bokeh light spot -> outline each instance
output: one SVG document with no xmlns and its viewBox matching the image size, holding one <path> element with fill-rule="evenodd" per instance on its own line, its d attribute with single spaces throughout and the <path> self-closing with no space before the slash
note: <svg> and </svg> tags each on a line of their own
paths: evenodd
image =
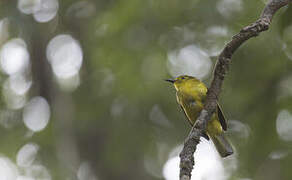
<svg viewBox="0 0 292 180">
<path fill-rule="evenodd" d="M 209 56 L 218 56 L 222 50 L 224 46 L 229 39 L 229 33 L 227 28 L 223 26 L 210 26 L 212 27 L 208 27 L 205 34 L 200 38 L 203 38 L 199 41 L 200 43 L 200 47 L 207 52 Z"/>
<path fill-rule="evenodd" d="M 61 78 L 57 78 L 57 81 L 59 85 L 61 90 L 68 92 L 71 92 L 77 89 L 80 84 L 80 78 L 79 73 L 71 77 L 63 79 Z"/>
<path fill-rule="evenodd" d="M 17 176 L 18 176 L 18 172 L 17 168 L 13 162 L 9 159 L 5 157 L 1 157 L 0 155 L 0 180 L 16 180 Z"/>
<path fill-rule="evenodd" d="M 123 114 L 125 110 L 128 105 L 128 102 L 126 98 L 122 97 L 119 97 L 115 99 L 114 100 L 111 107 L 110 112 L 113 117 L 117 118 L 123 115 Z"/>
<path fill-rule="evenodd" d="M 202 50 L 196 46 L 194 45 L 190 45 L 185 47 L 178 51 L 172 51 L 168 53 L 168 61 L 167 66 L 169 71 L 172 76 L 176 77 L 184 74 L 193 76 L 199 78 L 197 79 L 202 79 L 208 75 L 211 69 L 212 63 L 207 53 Z"/>
<path fill-rule="evenodd" d="M 0 52 L 0 62 L 2 70 L 7 74 L 10 75 L 17 73 L 22 72 L 28 67 L 29 63 L 29 54 L 27 50 L 25 42 L 22 39 L 18 38 L 14 38 L 16 39 L 11 39 L 11 40 L 4 44 Z"/>
<path fill-rule="evenodd" d="M 18 74 L 10 76 L 8 82 L 10 86 L 10 88 L 15 94 L 20 95 L 24 95 L 30 88 L 32 84 L 33 83 L 29 80 L 27 80 L 25 76 L 21 74 Z"/>
<path fill-rule="evenodd" d="M 269 158 L 275 160 L 285 158 L 288 154 L 288 152 L 286 151 L 280 150 L 276 150 L 278 151 L 274 151 L 269 154 Z"/>
<path fill-rule="evenodd" d="M 96 12 L 96 8 L 94 3 L 90 1 L 86 1 L 86 0 L 84 1 L 80 1 L 75 3 L 68 8 L 67 13 L 68 16 L 74 16 L 78 18 L 87 18 L 94 15 Z"/>
<path fill-rule="evenodd" d="M 17 6 L 20 12 L 21 12 L 25 14 L 31 14 L 39 10 L 40 10 L 41 6 L 41 0 L 18 0 L 18 2 Z"/>
<path fill-rule="evenodd" d="M 39 180 L 50 180 L 52 179 L 50 174 L 46 167 L 45 167 L 42 165 L 32 165 L 31 167 L 26 169 L 26 173 L 25 171 L 26 176 L 31 177 L 34 179 Z"/>
<path fill-rule="evenodd" d="M 19 94 L 14 91 L 11 86 L 9 79 L 6 79 L 3 85 L 2 94 L 4 98 L 4 100 L 8 108 L 13 109 L 21 109 L 25 104 L 27 99 L 25 95 L 26 94 Z"/>
<path fill-rule="evenodd" d="M 65 79 L 77 75 L 80 69 L 82 64 L 83 56 L 82 50 L 78 42 L 69 35 L 63 34 L 55 37 L 50 41 L 47 47 L 47 57 L 53 69 L 54 74 L 59 78 Z"/>
<path fill-rule="evenodd" d="M 228 179 L 233 169 L 228 170 L 228 171 L 224 168 L 223 164 L 223 160 L 219 155 L 215 148 L 215 147 L 212 142 L 201 138 L 201 142 L 198 144 L 197 149 L 194 155 L 195 160 L 196 164 L 193 171 L 191 180 L 223 180 Z M 178 156 L 174 156 L 169 159 L 165 164 L 163 170 L 163 176 L 164 176 L 166 180 L 175 180 L 179 179 L 179 164 L 180 160 Z M 231 166 L 236 166 L 234 159 L 232 159 L 229 163 L 233 165 Z M 231 160 L 227 158 L 226 160 Z"/>
<path fill-rule="evenodd" d="M 242 11 L 243 7 L 243 5 L 242 0 L 221 0 L 219 1 L 218 1 L 217 5 L 217 9 L 220 14 L 224 17 L 227 18 L 233 17 L 235 13 Z"/>
<path fill-rule="evenodd" d="M 97 180 L 97 179 L 89 163 L 90 162 L 82 162 L 78 169 L 77 174 L 78 180 Z"/>
<path fill-rule="evenodd" d="M 16 159 L 17 163 L 18 166 L 22 167 L 26 167 L 31 166 L 36 157 L 37 153 L 39 149 L 39 146 L 37 144 L 31 143 L 27 143 L 29 144 L 26 144 L 18 151 Z"/>
<path fill-rule="evenodd" d="M 281 139 L 285 141 L 291 141 L 292 139 L 292 117 L 291 113 L 287 110 L 281 110 L 278 115 L 276 121 L 276 129 L 278 134 L 280 138 Z"/>
<path fill-rule="evenodd" d="M 163 176 L 164 176 L 166 180 L 175 180 L 179 179 L 179 164 L 180 160 L 178 156 L 177 156 L 170 158 L 165 164 L 163 170 Z"/>
<path fill-rule="evenodd" d="M 23 120 L 26 126 L 31 130 L 35 132 L 43 130 L 45 128 L 49 121 L 50 115 L 50 109 L 49 105 L 46 100 L 42 97 L 38 96 L 33 98 L 25 105 L 23 113 Z"/>
<path fill-rule="evenodd" d="M 59 5 L 58 0 L 41 0 L 40 5 L 38 6 L 40 6 L 38 10 L 34 12 L 33 16 L 36 21 L 42 23 L 43 23 L 47 22 L 51 20 L 56 16 L 58 9 Z"/>
<path fill-rule="evenodd" d="M 240 138 L 244 138 L 242 139 L 248 138 L 250 134 L 250 130 L 249 126 L 245 124 L 240 121 L 236 120 L 229 120 L 228 123 L 228 133 L 232 133 L 232 135 L 234 135 Z"/>
</svg>

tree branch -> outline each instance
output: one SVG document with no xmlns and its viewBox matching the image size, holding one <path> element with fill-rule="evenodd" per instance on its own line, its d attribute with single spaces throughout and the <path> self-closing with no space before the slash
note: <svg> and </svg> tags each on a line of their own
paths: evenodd
<svg viewBox="0 0 292 180">
<path fill-rule="evenodd" d="M 268 4 L 265 7 L 259 19 L 255 22 L 243 28 L 239 33 L 232 37 L 232 40 L 225 46 L 223 50 L 220 54 L 215 68 L 214 75 L 212 82 L 207 94 L 206 102 L 204 108 L 201 112 L 194 125 L 190 133 L 186 139 L 184 145 L 182 152 L 180 154 L 180 180 L 191 180 L 191 174 L 194 164 L 194 159 L 193 155 L 196 150 L 196 146 L 200 141 L 200 137 L 206 129 L 208 123 L 212 115 L 215 111 L 217 106 L 217 102 L 218 96 L 221 90 L 222 84 L 225 76 L 228 70 L 232 55 L 240 46 L 242 44 L 249 39 L 258 35 L 260 32 L 268 30 L 274 15 L 280 8 L 287 5 L 292 2 L 292 0 L 270 0 Z"/>
</svg>

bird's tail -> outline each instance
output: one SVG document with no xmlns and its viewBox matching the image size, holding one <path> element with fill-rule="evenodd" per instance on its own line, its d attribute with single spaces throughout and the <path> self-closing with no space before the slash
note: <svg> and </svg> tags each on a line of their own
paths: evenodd
<svg viewBox="0 0 292 180">
<path fill-rule="evenodd" d="M 232 154 L 233 154 L 233 149 L 232 147 L 226 138 L 225 139 L 224 133 L 222 133 L 214 136 L 210 136 L 215 146 L 221 157 L 226 157 Z"/>
</svg>

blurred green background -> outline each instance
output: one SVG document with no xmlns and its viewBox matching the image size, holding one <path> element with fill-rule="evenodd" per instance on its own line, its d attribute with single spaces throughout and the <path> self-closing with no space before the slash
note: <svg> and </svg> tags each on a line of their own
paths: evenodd
<svg viewBox="0 0 292 180">
<path fill-rule="evenodd" d="M 266 0 L 95 0 L 0 0 L 0 62 L 1 70 L 0 81 L 1 87 L 0 110 L 0 180 L 109 180 L 122 179 L 157 180 L 161 179 L 172 180 L 178 179 L 178 154 L 182 148 L 182 144 L 190 129 L 189 125 L 176 102 L 174 88 L 162 80 L 171 77 L 186 74 L 195 76 L 209 85 L 216 57 L 231 37 L 243 27 L 257 19 L 265 5 Z M 193 180 L 290 180 L 292 176 L 291 166 L 292 161 L 292 6 L 281 9 L 276 15 L 270 30 L 248 41 L 234 54 L 231 67 L 223 86 L 220 101 L 229 123 L 228 136 L 236 151 L 234 155 L 224 160 L 219 157 L 211 142 L 203 140 L 195 154 L 196 164 L 193 173 Z"/>
</svg>

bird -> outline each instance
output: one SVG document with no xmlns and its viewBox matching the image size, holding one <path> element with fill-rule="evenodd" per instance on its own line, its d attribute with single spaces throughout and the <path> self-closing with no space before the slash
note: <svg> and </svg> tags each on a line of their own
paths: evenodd
<svg viewBox="0 0 292 180">
<path fill-rule="evenodd" d="M 165 79 L 169 82 L 172 83 L 175 88 L 176 92 L 176 97 L 177 101 L 191 125 L 193 126 L 204 106 L 204 104 L 207 94 L 208 89 L 205 84 L 196 78 L 191 76 L 185 75 L 181 75 L 174 79 Z M 206 133 L 202 135 L 207 140 L 211 139 L 213 142 L 218 152 L 222 158 L 226 157 L 234 153 L 232 146 L 226 138 L 223 132 L 227 130 L 227 122 L 223 113 L 217 101 L 217 108 L 207 125 Z"/>
</svg>

